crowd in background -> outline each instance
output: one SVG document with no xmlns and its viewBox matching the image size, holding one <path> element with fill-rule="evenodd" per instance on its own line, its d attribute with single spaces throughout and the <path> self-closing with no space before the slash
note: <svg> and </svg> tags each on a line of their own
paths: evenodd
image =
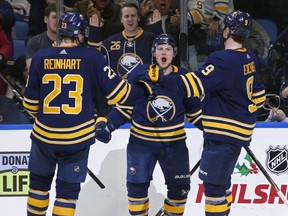
<svg viewBox="0 0 288 216">
<path fill-rule="evenodd" d="M 209 0 L 188 0 L 188 59 L 191 68 L 196 71 L 211 52 L 223 48 L 221 31 L 223 18 L 231 11 L 238 10 L 249 12 L 253 19 L 252 32 L 249 39 L 245 45 L 248 49 L 252 49 L 258 56 L 261 63 L 260 78 L 265 84 L 267 93 L 279 95 L 280 86 L 287 80 L 288 33 L 285 35 L 288 21 L 288 0 L 265 0 L 261 1 L 251 0 L 229 0 L 225 1 Z M 12 106 L 20 111 L 20 119 L 26 115 L 21 106 L 21 96 L 24 90 L 28 71 L 34 53 L 41 49 L 52 45 L 57 39 L 56 0 L 0 0 L 0 55 L 1 71 L 0 86 L 0 96 L 13 101 Z M 94 29 L 90 27 L 89 44 L 105 44 L 110 36 L 118 34 L 127 28 L 121 18 L 121 7 L 125 4 L 135 4 L 138 9 L 139 17 L 137 26 L 148 32 L 159 33 L 166 33 L 173 36 L 179 46 L 180 20 L 181 15 L 180 6 L 180 1 L 174 0 L 92 0 L 64 0 L 64 11 L 75 11 L 81 13 L 91 25 L 91 19 L 95 22 Z M 15 24 L 18 20 L 29 24 L 29 34 L 25 40 L 26 55 L 13 60 L 13 39 L 15 39 Z M 257 21 L 261 19 L 268 19 L 275 22 L 277 39 L 271 37 L 269 30 Z M 0 105 L 0 123 L 27 123 L 27 121 L 19 121 L 14 117 L 10 122 L 7 117 L 7 107 Z M 274 121 L 286 121 L 286 106 L 281 94 L 281 98 L 274 107 L 284 110 L 284 117 Z M 267 119 L 269 112 L 277 113 L 270 105 L 259 114 L 259 121 Z M 173 63 L 180 65 L 179 51 Z M 90 36 L 99 36 L 92 40 Z M 28 121 L 33 121 L 28 116 Z M 104 109 L 108 109 L 104 104 Z M 161 31 L 157 32 L 160 27 Z"/>
</svg>

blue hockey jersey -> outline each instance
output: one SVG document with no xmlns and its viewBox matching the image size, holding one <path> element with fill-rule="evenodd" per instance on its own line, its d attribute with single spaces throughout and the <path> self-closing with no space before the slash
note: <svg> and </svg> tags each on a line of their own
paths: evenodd
<svg viewBox="0 0 288 216">
<path fill-rule="evenodd" d="M 131 125 L 130 132 L 131 136 L 135 137 L 144 141 L 163 142 L 172 142 L 186 139 L 186 134 L 184 128 L 184 124 L 186 119 L 194 124 L 201 129 L 202 129 L 201 117 L 202 115 L 199 98 L 191 98 L 187 99 L 185 94 L 179 97 L 179 94 L 172 91 L 168 88 L 162 88 L 155 86 L 153 87 L 157 89 L 157 95 L 153 100 L 149 101 L 144 97 L 138 100 L 134 106 L 125 106 L 117 105 L 117 107 L 109 113 L 108 118 L 113 124 L 117 128 L 129 120 L 131 120 Z M 128 81 L 132 83 L 148 71 L 155 70 L 156 65 L 152 64 L 153 65 L 143 65 L 135 70 L 129 77 Z M 166 76 L 179 76 L 187 73 L 186 69 L 174 66 L 173 67 L 173 72 Z"/>
<path fill-rule="evenodd" d="M 189 73 L 179 79 L 173 80 L 168 77 L 163 77 L 162 86 L 169 86 L 177 92 L 184 91 L 188 97 L 200 97 L 202 101 L 201 106 L 202 106 L 204 135 L 205 139 L 223 141 L 244 146 L 248 146 L 250 142 L 257 118 L 257 110 L 264 104 L 266 97 L 263 83 L 261 83 L 257 76 L 258 66 L 258 60 L 254 54 L 244 48 L 234 50 L 228 49 L 212 53 L 205 64 L 199 68 L 198 73 Z"/>
<path fill-rule="evenodd" d="M 124 30 L 120 33 L 111 36 L 102 42 L 97 41 L 97 35 L 90 34 L 88 42 L 89 46 L 98 47 L 104 55 L 108 63 L 113 70 L 120 76 L 125 79 L 137 66 L 144 64 L 152 64 L 152 56 L 151 49 L 153 40 L 155 34 L 149 31 L 145 31 L 139 27 L 138 33 L 133 37 L 128 37 Z"/>
<path fill-rule="evenodd" d="M 51 147 L 59 149 L 73 150 L 82 148 L 95 143 L 95 133 L 94 106 L 93 97 L 96 91 L 103 91 L 111 104 L 133 101 L 138 93 L 144 91 L 139 87 L 133 87 L 133 94 L 131 94 L 131 85 L 122 79 L 107 65 L 103 56 L 98 50 L 81 47 L 51 47 L 38 51 L 33 57 L 29 74 L 29 79 L 24 94 L 24 100 L 23 105 L 29 112 L 37 116 L 34 123 L 31 135 L 31 139 L 37 143 L 42 144 L 47 144 Z"/>
</svg>

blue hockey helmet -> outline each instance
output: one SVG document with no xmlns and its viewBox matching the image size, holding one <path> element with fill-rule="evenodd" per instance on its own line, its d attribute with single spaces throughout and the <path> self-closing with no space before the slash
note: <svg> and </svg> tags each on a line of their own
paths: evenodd
<svg viewBox="0 0 288 216">
<path fill-rule="evenodd" d="M 79 32 L 83 31 L 85 37 L 88 37 L 88 23 L 85 19 L 80 13 L 76 12 L 66 12 L 60 17 L 58 25 L 59 35 L 62 36 L 73 37 L 77 37 L 79 33 Z"/>
<path fill-rule="evenodd" d="M 172 46 L 173 47 L 174 55 L 178 54 L 177 53 L 177 46 L 176 42 L 172 36 L 167 34 L 161 34 L 157 36 L 154 40 L 152 44 L 152 53 L 154 53 L 156 49 L 157 46 L 163 44 L 167 44 Z"/>
<path fill-rule="evenodd" d="M 233 11 L 225 17 L 224 22 L 225 27 L 229 27 L 231 30 L 231 34 L 234 35 L 245 38 L 248 38 L 250 34 L 251 29 L 252 21 L 250 14 L 248 13 L 243 12 L 239 11 Z"/>
</svg>

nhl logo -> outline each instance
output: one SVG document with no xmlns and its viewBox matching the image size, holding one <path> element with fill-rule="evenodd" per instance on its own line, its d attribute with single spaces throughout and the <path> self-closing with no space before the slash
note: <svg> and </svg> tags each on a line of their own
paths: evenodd
<svg viewBox="0 0 288 216">
<path fill-rule="evenodd" d="M 131 175 L 135 175 L 136 173 L 136 168 L 132 167 L 130 167 L 129 170 L 129 174 Z"/>
<path fill-rule="evenodd" d="M 288 168 L 288 151 L 286 148 L 286 146 L 282 148 L 281 147 L 277 145 L 276 148 L 269 146 L 269 149 L 267 150 L 266 151 L 267 156 L 266 163 L 267 168 L 273 173 L 278 174 L 276 175 L 282 174 L 286 172 Z"/>
</svg>

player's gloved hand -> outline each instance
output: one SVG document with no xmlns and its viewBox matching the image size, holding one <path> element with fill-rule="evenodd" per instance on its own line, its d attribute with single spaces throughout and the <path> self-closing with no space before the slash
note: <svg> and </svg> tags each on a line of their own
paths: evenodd
<svg viewBox="0 0 288 216">
<path fill-rule="evenodd" d="M 161 83 L 162 78 L 163 80 L 164 73 L 163 69 L 161 69 L 157 66 L 151 68 L 145 73 L 144 78 L 145 76 L 145 81 L 155 83 L 159 83 L 157 84 Z"/>
<path fill-rule="evenodd" d="M 161 80 L 164 75 L 164 71 L 157 66 L 158 65 L 153 65 L 153 67 L 151 67 L 141 75 L 134 80 L 134 84 L 138 85 L 144 89 L 146 95 L 148 100 L 152 100 L 158 95 L 159 91 L 158 92 L 159 89 Z"/>
<path fill-rule="evenodd" d="M 96 127 L 95 129 L 96 139 L 104 143 L 108 143 L 111 140 L 112 136 L 111 134 L 115 129 L 114 125 L 110 122 L 109 122 L 107 118 L 103 117 L 98 117 L 96 121 Z"/>
</svg>

